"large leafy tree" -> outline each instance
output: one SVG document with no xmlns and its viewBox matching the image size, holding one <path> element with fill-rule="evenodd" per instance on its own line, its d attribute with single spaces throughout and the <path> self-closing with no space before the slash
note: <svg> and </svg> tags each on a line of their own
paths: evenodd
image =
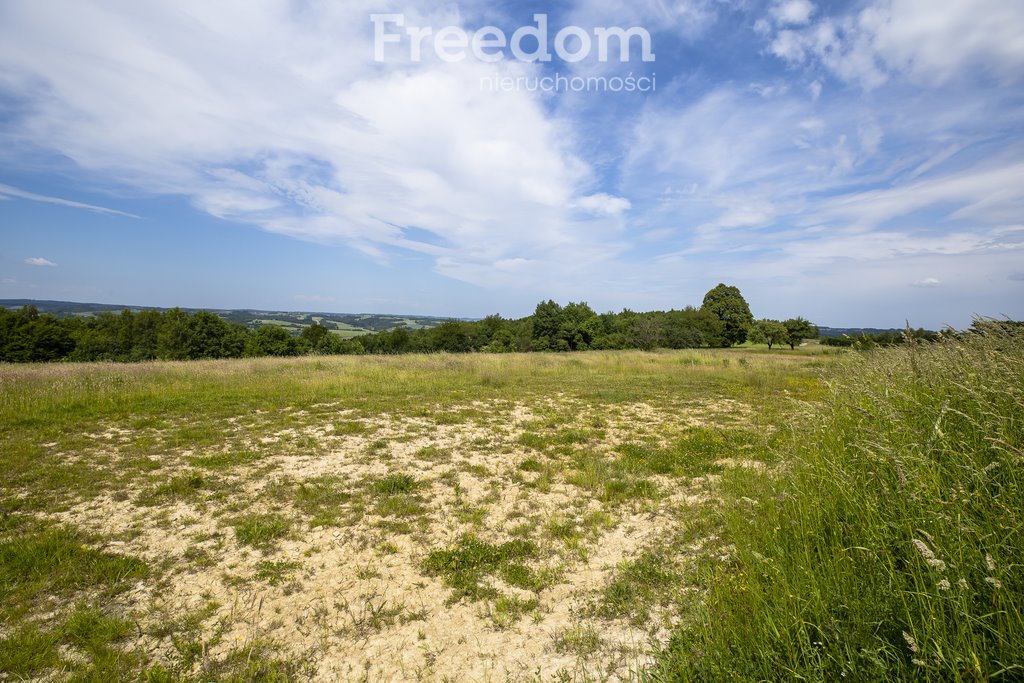
<svg viewBox="0 0 1024 683">
<path fill-rule="evenodd" d="M 805 339 L 813 339 L 819 337 L 819 332 L 818 328 L 808 321 L 800 317 L 787 320 L 783 323 L 787 331 L 787 338 L 785 341 L 789 344 L 791 349 L 795 349 L 795 346 L 800 344 Z"/>
<path fill-rule="evenodd" d="M 556 340 L 560 337 L 562 318 L 562 307 L 552 300 L 538 304 L 533 315 L 532 344 L 534 350 L 543 351 L 557 348 Z"/>
<path fill-rule="evenodd" d="M 748 304 L 737 287 L 720 284 L 705 294 L 701 310 L 710 312 L 718 318 L 723 324 L 723 346 L 730 346 L 743 343 L 746 339 L 748 330 L 753 323 L 753 318 Z"/>
</svg>

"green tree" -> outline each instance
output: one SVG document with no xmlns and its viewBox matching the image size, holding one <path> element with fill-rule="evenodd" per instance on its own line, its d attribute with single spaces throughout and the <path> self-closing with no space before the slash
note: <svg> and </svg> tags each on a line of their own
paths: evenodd
<svg viewBox="0 0 1024 683">
<path fill-rule="evenodd" d="M 562 307 L 552 300 L 537 304 L 533 318 L 532 338 L 533 342 L 533 349 L 541 351 L 554 349 L 557 347 L 556 340 L 560 337 L 562 317 Z"/>
<path fill-rule="evenodd" d="M 754 320 L 748 304 L 737 287 L 720 284 L 705 294 L 702 309 L 714 314 L 723 324 L 723 331 L 722 346 L 731 346 L 742 343 L 746 340 L 747 332 Z"/>
<path fill-rule="evenodd" d="M 275 356 L 292 356 L 297 355 L 298 347 L 297 339 L 284 329 L 273 325 L 262 325 L 248 340 L 244 354 L 250 357 Z"/>
<path fill-rule="evenodd" d="M 763 319 L 755 322 L 751 327 L 748 336 L 748 340 L 756 344 L 767 344 L 770 350 L 776 343 L 786 343 L 789 339 L 789 333 L 784 324 L 775 320 Z"/>
<path fill-rule="evenodd" d="M 787 342 L 792 350 L 805 339 L 813 339 L 819 337 L 819 332 L 818 328 L 808 321 L 800 317 L 785 320 L 783 323 L 787 330 Z"/>
</svg>

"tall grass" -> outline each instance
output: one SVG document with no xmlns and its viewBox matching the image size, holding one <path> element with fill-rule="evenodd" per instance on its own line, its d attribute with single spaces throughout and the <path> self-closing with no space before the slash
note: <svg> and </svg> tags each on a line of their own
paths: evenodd
<svg viewBox="0 0 1024 683">
<path fill-rule="evenodd" d="M 852 359 L 831 376 L 828 399 L 793 429 L 787 444 L 788 465 L 771 477 L 739 469 L 722 481 L 728 497 L 750 504 L 723 505 L 721 521 L 724 544 L 734 544 L 729 561 L 707 562 L 698 581 L 707 589 L 662 655 L 652 677 L 658 680 L 1024 680 L 1024 329 L 983 323 L 982 334 L 925 345 L 914 344 Z"/>
</svg>

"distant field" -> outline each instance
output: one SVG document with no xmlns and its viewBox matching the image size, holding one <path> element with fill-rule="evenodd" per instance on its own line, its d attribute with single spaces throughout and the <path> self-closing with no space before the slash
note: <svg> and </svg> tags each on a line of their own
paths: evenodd
<svg viewBox="0 0 1024 683">
<path fill-rule="evenodd" d="M 283 311 L 277 312 L 236 309 L 208 309 L 213 313 L 228 321 L 242 324 L 252 328 L 264 325 L 280 326 L 296 334 L 314 323 L 323 324 L 334 333 L 344 338 L 353 338 L 367 334 L 391 330 L 401 327 L 411 330 L 429 329 L 440 325 L 448 319 L 440 317 L 395 315 L 387 314 L 358 314 L 295 312 Z M 117 314 L 126 309 L 136 312 L 148 309 L 138 307 L 117 305 L 19 299 L 0 300 L 0 306 L 15 309 L 28 305 L 35 306 L 41 313 L 55 315 L 59 317 L 92 317 L 107 313 Z M 165 310 L 157 307 L 148 310 Z M 198 310 L 185 308 L 190 312 Z"/>
<path fill-rule="evenodd" d="M 716 477 L 730 468 L 763 468 L 772 465 L 771 444 L 802 403 L 821 395 L 816 373 L 832 356 L 696 350 L 692 352 L 378 357 L 106 365 L 0 367 L 0 409 L 5 447 L 2 574 L 5 585 L 0 671 L 31 677 L 58 668 L 132 681 L 144 669 L 157 680 L 250 680 L 255 670 L 299 679 L 527 680 L 586 676 L 619 679 L 649 661 L 654 645 L 666 642 L 677 617 L 693 555 L 722 552 L 714 533 L 700 531 L 705 510 L 717 504 Z"/>
</svg>

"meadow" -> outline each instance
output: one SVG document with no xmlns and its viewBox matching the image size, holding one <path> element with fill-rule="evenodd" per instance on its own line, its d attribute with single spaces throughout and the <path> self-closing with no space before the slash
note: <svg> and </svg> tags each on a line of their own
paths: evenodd
<svg viewBox="0 0 1024 683">
<path fill-rule="evenodd" d="M 940 680 L 1019 675 L 1021 662 L 1020 493 L 1024 358 L 1019 332 L 876 352 L 725 350 L 538 354 L 323 357 L 130 364 L 64 364 L 0 367 L 0 490 L 0 678 L 109 681 L 462 680 L 478 681 L 870 679 L 915 676 Z"/>
</svg>

